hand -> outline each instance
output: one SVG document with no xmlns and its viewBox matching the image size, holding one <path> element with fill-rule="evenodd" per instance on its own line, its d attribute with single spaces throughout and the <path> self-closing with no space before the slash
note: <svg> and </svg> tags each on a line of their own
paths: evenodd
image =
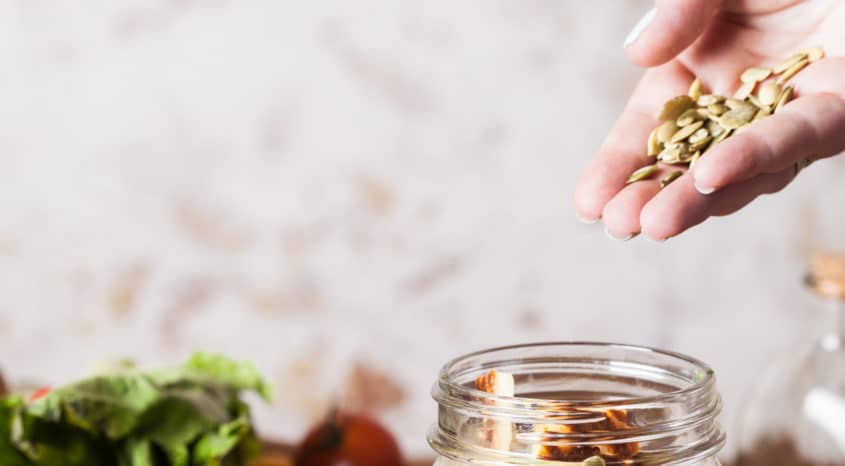
<svg viewBox="0 0 845 466">
<path fill-rule="evenodd" d="M 649 67 L 612 130 L 579 182 L 575 196 L 577 214 L 587 221 L 603 219 L 609 236 L 627 240 L 640 232 L 653 240 L 665 240 L 713 216 L 729 215 L 761 195 L 782 190 L 807 162 L 829 157 L 845 150 L 845 2 L 838 0 L 656 0 L 656 10 L 645 17 L 629 37 L 626 50 L 633 63 Z M 772 66 L 800 50 L 812 46 L 822 46 L 828 57 L 809 66 L 792 79 L 796 98 L 774 115 L 755 122 L 709 150 L 690 171 L 661 191 L 659 181 L 666 169 L 655 179 L 624 185 L 629 175 L 636 169 L 654 161 L 646 156 L 646 141 L 651 130 L 657 125 L 656 115 L 662 103 L 675 95 L 685 94 L 694 77 L 699 77 L 711 92 L 731 96 L 740 83 L 738 77 L 748 66 Z"/>
</svg>

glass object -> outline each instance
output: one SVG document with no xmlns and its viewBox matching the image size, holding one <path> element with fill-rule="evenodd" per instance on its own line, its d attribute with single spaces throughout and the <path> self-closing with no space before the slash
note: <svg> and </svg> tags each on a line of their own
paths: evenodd
<svg viewBox="0 0 845 466">
<path fill-rule="evenodd" d="M 547 343 L 501 348 L 467 355 L 448 363 L 441 371 L 432 393 L 439 405 L 438 422 L 429 432 L 429 443 L 440 455 L 435 465 L 475 465 L 574 464 L 588 466 L 615 465 L 663 465 L 672 464 L 718 466 L 716 455 L 723 445 L 725 436 L 717 420 L 721 405 L 713 371 L 703 363 L 682 355 L 643 347 L 611 344 L 575 343 Z M 514 397 L 501 397 L 476 389 L 475 381 L 492 370 L 513 375 L 515 390 Z M 623 415 L 625 427 L 611 430 L 595 427 L 609 424 L 612 413 Z M 568 453 L 557 459 L 538 458 L 538 452 L 554 450 Z M 502 430 L 508 434 L 504 447 L 490 439 L 499 439 Z M 614 448 L 631 452 L 623 458 L 613 456 Z"/>
<path fill-rule="evenodd" d="M 817 254 L 805 282 L 817 299 L 820 309 L 814 331 L 808 341 L 779 359 L 765 372 L 749 397 L 739 420 L 739 465 L 796 466 L 845 465 L 845 350 L 843 346 L 845 335 L 845 254 L 826 254 Z"/>
</svg>

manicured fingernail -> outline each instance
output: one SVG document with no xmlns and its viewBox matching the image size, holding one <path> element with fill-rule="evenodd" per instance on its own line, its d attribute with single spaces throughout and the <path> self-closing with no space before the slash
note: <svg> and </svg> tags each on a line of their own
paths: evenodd
<svg viewBox="0 0 845 466">
<path fill-rule="evenodd" d="M 706 195 L 713 194 L 711 193 L 715 192 L 715 188 L 702 186 L 700 186 L 697 180 L 694 185 L 696 190 L 700 193 Z"/>
<path fill-rule="evenodd" d="M 599 219 L 600 221 L 600 217 L 596 218 L 590 218 L 584 217 L 577 213 L 576 212 L 576 216 L 578 220 L 582 223 L 587 224 L 595 224 Z"/>
<path fill-rule="evenodd" d="M 649 241 L 653 242 L 658 243 L 664 243 L 669 238 L 653 238 L 649 236 L 645 236 Z"/>
<path fill-rule="evenodd" d="M 628 241 L 640 234 L 638 233 L 632 233 L 625 237 L 617 237 L 611 234 L 605 225 L 605 234 L 610 238 L 617 241 Z"/>
<path fill-rule="evenodd" d="M 636 41 L 641 34 L 650 24 L 653 20 L 656 14 L 656 8 L 653 8 L 643 16 L 629 33 L 626 38 L 623 47 L 627 47 Z"/>
</svg>

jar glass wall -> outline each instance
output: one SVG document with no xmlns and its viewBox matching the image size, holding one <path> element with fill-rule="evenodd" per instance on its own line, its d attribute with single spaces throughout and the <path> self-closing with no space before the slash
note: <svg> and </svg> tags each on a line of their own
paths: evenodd
<svg viewBox="0 0 845 466">
<path fill-rule="evenodd" d="M 571 343 L 546 343 L 502 348 L 471 354 L 455 360 L 443 367 L 432 393 L 439 406 L 438 422 L 430 431 L 429 442 L 440 455 L 439 465 L 481 464 L 514 465 L 530 464 L 639 465 L 719 465 L 716 455 L 724 443 L 724 434 L 717 420 L 721 405 L 713 371 L 700 361 L 677 354 L 638 346 L 575 342 Z M 503 396 L 478 389 L 475 381 L 490 377 L 491 371 L 513 377 L 513 396 Z"/>
</svg>

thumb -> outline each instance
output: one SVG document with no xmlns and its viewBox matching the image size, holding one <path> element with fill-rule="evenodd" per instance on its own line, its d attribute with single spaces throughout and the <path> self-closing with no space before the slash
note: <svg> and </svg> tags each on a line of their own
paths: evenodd
<svg viewBox="0 0 845 466">
<path fill-rule="evenodd" d="M 720 6 L 722 0 L 656 0 L 656 6 L 641 19 L 627 37 L 624 46 L 631 60 L 638 65 L 648 67 L 660 65 L 671 60 L 693 43 L 705 30 Z"/>
</svg>

